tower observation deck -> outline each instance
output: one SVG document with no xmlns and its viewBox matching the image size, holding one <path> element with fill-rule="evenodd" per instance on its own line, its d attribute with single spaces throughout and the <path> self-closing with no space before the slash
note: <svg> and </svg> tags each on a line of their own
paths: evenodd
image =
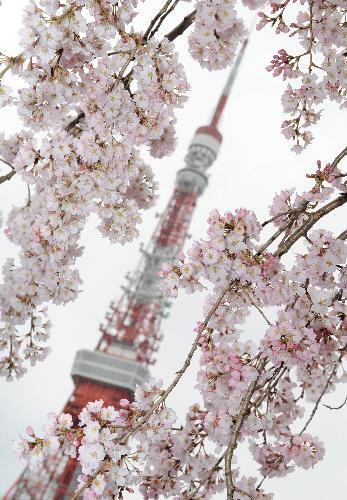
<svg viewBox="0 0 347 500">
<path fill-rule="evenodd" d="M 183 246 L 196 204 L 197 198 L 202 195 L 208 183 L 207 171 L 216 159 L 222 142 L 222 136 L 218 128 L 230 91 L 246 48 L 246 41 L 242 47 L 218 101 L 210 123 L 197 129 L 190 143 L 183 168 L 178 171 L 172 195 L 146 248 L 141 250 L 141 260 L 133 273 L 127 275 L 127 285 L 123 287 L 123 293 L 118 303 L 112 303 L 106 317 L 105 324 L 100 327 L 101 335 L 95 350 L 83 349 L 77 352 L 71 373 L 75 387 L 62 412 L 71 413 L 76 422 L 81 409 L 90 401 L 103 398 L 105 405 L 119 406 L 118 401 L 123 398 L 132 401 L 136 385 L 144 383 L 149 377 L 149 365 L 155 362 L 154 354 L 157 350 L 162 336 L 160 332 L 161 319 L 167 317 L 167 310 L 171 303 L 163 296 L 157 286 L 157 275 L 163 263 L 174 259 Z M 26 468 L 3 498 L 5 500 L 63 500 L 71 498 L 77 486 L 78 461 L 59 453 L 45 461 L 40 470 L 33 472 Z"/>
</svg>

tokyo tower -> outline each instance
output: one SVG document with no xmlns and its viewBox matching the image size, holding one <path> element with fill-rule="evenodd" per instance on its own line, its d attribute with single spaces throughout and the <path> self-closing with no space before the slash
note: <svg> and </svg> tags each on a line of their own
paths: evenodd
<svg viewBox="0 0 347 500">
<path fill-rule="evenodd" d="M 157 351 L 161 339 L 160 328 L 161 321 L 166 315 L 169 302 L 161 293 L 157 285 L 157 275 L 163 263 L 174 259 L 183 246 L 198 197 L 202 195 L 208 183 L 207 172 L 209 168 L 216 159 L 222 142 L 222 136 L 218 129 L 221 117 L 246 48 L 246 41 L 242 47 L 218 101 L 210 123 L 197 129 L 189 146 L 184 167 L 178 171 L 173 192 L 146 249 L 142 249 L 142 255 L 139 263 L 134 272 L 126 276 L 128 282 L 119 301 L 111 304 L 105 323 L 101 328 L 101 337 L 94 351 L 83 349 L 77 352 L 71 373 L 75 387 L 62 412 L 72 414 L 75 421 L 84 406 L 90 401 L 102 399 L 106 405 L 119 407 L 118 402 L 123 398 L 132 401 L 136 385 L 140 385 L 150 378 L 148 365 L 154 362 L 153 353 Z M 45 461 L 39 470 L 34 472 L 26 468 L 2 499 L 4 500 L 64 500 L 72 497 L 77 485 L 77 477 L 80 473 L 77 461 L 59 452 Z"/>
</svg>

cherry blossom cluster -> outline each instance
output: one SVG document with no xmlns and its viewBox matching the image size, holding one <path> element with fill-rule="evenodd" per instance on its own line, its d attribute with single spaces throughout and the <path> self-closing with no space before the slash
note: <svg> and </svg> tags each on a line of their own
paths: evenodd
<svg viewBox="0 0 347 500">
<path fill-rule="evenodd" d="M 146 146 L 154 157 L 161 157 L 172 152 L 175 142 L 175 109 L 182 106 L 187 98 L 188 83 L 173 44 L 165 38 L 160 41 L 136 32 L 129 25 L 136 13 L 137 0 L 109 1 L 104 2 L 68 0 L 64 2 L 43 0 L 38 3 L 31 2 L 25 11 L 21 36 L 22 54 L 13 58 L 3 56 L 0 62 L 6 65 L 0 74 L 2 78 L 8 69 L 19 72 L 25 84 L 14 102 L 27 130 L 10 138 L 0 137 L 0 157 L 30 186 L 26 206 L 14 208 L 9 215 L 5 229 L 7 235 L 20 249 L 19 261 L 8 260 L 3 270 L 4 282 L 0 288 L 2 346 L 7 352 L 0 365 L 0 373 L 10 378 L 24 374 L 23 355 L 21 338 L 28 322 L 37 309 L 47 302 L 62 304 L 75 299 L 79 291 L 81 280 L 74 263 L 83 250 L 79 243 L 81 233 L 89 215 L 94 211 L 100 218 L 99 231 L 112 242 L 125 243 L 137 236 L 142 211 L 152 206 L 156 196 L 156 185 L 152 171 L 141 159 L 139 147 Z M 7 87 L 1 85 L 0 104 L 5 105 L 11 101 Z"/>
<path fill-rule="evenodd" d="M 40 439 L 30 430 L 28 438 L 17 441 L 15 445 L 18 454 L 34 465 L 55 450 L 58 444 L 65 453 L 76 456 L 82 467 L 76 498 L 82 494 L 87 498 L 109 498 L 126 490 L 131 493 L 138 487 L 144 498 L 210 498 L 227 488 L 229 498 L 240 500 L 244 498 L 270 500 L 274 496 L 261 488 L 266 477 L 282 477 L 298 468 L 309 469 L 324 458 L 324 446 L 319 438 L 310 434 L 307 429 L 324 395 L 333 391 L 337 383 L 347 381 L 345 355 L 347 350 L 346 259 L 347 255 L 346 232 L 337 237 L 325 229 L 312 227 L 324 217 L 347 202 L 345 176 L 337 165 L 347 153 L 346 149 L 335 161 L 325 166 L 318 162 L 316 172 L 307 176 L 311 187 L 300 195 L 290 188 L 275 196 L 270 209 L 271 219 L 260 224 L 253 212 L 243 208 L 222 215 L 215 209 L 208 219 L 207 239 L 195 242 L 185 255 L 180 253 L 176 262 L 163 264 L 161 288 L 168 296 L 176 296 L 179 289 L 207 294 L 204 308 L 205 320 L 197 323 L 195 341 L 184 365 L 168 388 L 163 391 L 161 382 L 152 380 L 136 390 L 133 403 L 122 399 L 117 409 L 103 406 L 102 401 L 90 403 L 80 413 L 78 426 L 72 424 L 72 416 L 54 417 L 53 424 Z M 202 355 L 196 381 L 203 403 L 190 406 L 183 425 L 179 426 L 175 412 L 165 404 L 168 396 L 180 380 L 196 350 Z M 259 470 L 259 478 L 242 476 L 236 450 L 247 443 Z M 244 322 L 253 310 L 265 327 L 246 336 Z M 303 237 L 303 249 L 287 262 L 283 256 Z M 268 240 L 262 242 L 271 223 L 277 231 Z M 314 404 L 312 411 L 303 405 L 304 400 Z M 282 238 L 273 251 L 269 247 Z"/>
<path fill-rule="evenodd" d="M 345 19 L 346 7 L 343 1 L 336 0 L 329 2 L 324 0 L 316 1 L 309 0 L 301 1 L 298 9 L 291 0 L 285 0 L 281 2 L 270 2 L 271 13 L 259 12 L 260 20 L 256 28 L 261 29 L 267 26 L 274 27 L 277 34 L 286 34 L 297 39 L 300 49 L 297 55 L 288 54 L 284 48 L 280 49 L 266 69 L 275 76 L 282 75 L 283 80 L 292 79 L 293 83 L 288 84 L 282 98 L 283 109 L 288 118 L 282 123 L 282 133 L 288 139 L 294 141 L 293 151 L 299 153 L 311 142 L 313 137 L 309 128 L 320 119 L 323 102 L 328 99 L 346 107 L 346 101 L 347 61 L 345 55 Z M 291 15 L 296 12 L 296 18 Z"/>
<path fill-rule="evenodd" d="M 286 475 L 297 467 L 310 468 L 324 457 L 324 445 L 306 431 L 323 396 L 347 378 L 344 357 L 347 347 L 346 287 L 347 283 L 345 231 L 338 238 L 326 229 L 311 229 L 317 221 L 346 202 L 346 175 L 337 167 L 340 160 L 317 168 L 309 177 L 314 185 L 301 195 L 288 188 L 274 197 L 269 220 L 261 224 L 254 213 L 243 208 L 222 215 L 215 209 L 208 219 L 208 238 L 194 243 L 187 257 L 181 252 L 177 262 L 163 265 L 161 288 L 168 296 L 176 297 L 180 288 L 206 293 L 205 320 L 198 323 L 192 353 L 167 390 L 159 381 L 151 381 L 135 391 L 134 401 L 120 400 L 119 407 L 105 406 L 102 400 L 88 403 L 79 416 L 50 414 L 41 438 L 29 425 L 26 437 L 15 442 L 15 452 L 37 470 L 52 454 L 63 453 L 79 461 L 81 469 L 77 494 L 89 499 L 121 497 L 138 489 L 145 498 L 210 498 L 227 488 L 229 498 L 270 500 L 273 496 L 260 488 L 265 477 Z M 45 344 L 50 328 L 44 303 L 64 304 L 78 295 L 81 279 L 74 263 L 81 254 L 80 235 L 88 216 L 94 211 L 100 218 L 99 231 L 113 242 L 125 243 L 136 236 L 142 210 L 152 206 L 156 188 L 151 169 L 141 160 L 140 147 L 148 148 L 152 156 L 160 158 L 172 152 L 175 144 L 175 109 L 185 103 L 188 84 L 170 38 L 156 39 L 154 35 L 172 6 L 169 2 L 146 34 L 135 31 L 131 25 L 139 0 L 41 0 L 26 7 L 21 35 L 22 53 L 15 57 L 0 56 L 0 107 L 15 104 L 27 130 L 11 138 L 1 137 L 1 157 L 29 186 L 27 203 L 9 214 L 5 231 L 11 241 L 20 247 L 19 263 L 9 258 L 4 267 L 4 283 L 0 288 L 1 329 L 0 348 L 7 352 L 0 362 L 0 372 L 11 379 L 24 373 L 23 359 L 32 365 L 49 353 Z M 327 98 L 343 104 L 346 76 L 344 2 L 303 0 L 295 23 L 285 20 L 289 0 L 271 4 L 272 16 L 261 12 L 259 28 L 272 24 L 277 32 L 297 37 L 305 52 L 293 55 L 282 48 L 273 58 L 267 70 L 299 83 L 289 85 L 283 96 L 284 111 L 290 116 L 282 125 L 284 136 L 295 141 L 294 151 L 298 152 L 313 139 L 308 128 L 319 120 L 321 103 Z M 205 68 L 220 69 L 231 63 L 247 32 L 232 0 L 197 0 L 194 28 L 189 38 L 191 55 Z M 203 403 L 190 406 L 183 426 L 177 426 L 175 412 L 166 405 L 166 398 L 181 379 L 196 349 L 201 353 L 197 384 Z M 236 449 L 246 438 L 261 478 L 240 476 Z M 258 341 L 254 330 L 245 338 L 242 326 L 252 310 L 265 325 Z M 25 84 L 16 97 L 2 80 L 8 70 L 19 73 Z M 288 263 L 282 258 L 301 237 L 305 239 L 306 248 Z M 275 226 L 275 235 L 261 244 L 269 224 Z M 263 1 L 244 0 L 246 7 L 259 8 Z M 305 400 L 315 405 L 309 417 L 301 401 Z M 276 250 L 268 250 L 280 238 Z"/>
<path fill-rule="evenodd" d="M 323 229 L 301 232 L 306 239 L 307 251 L 297 255 L 294 264 L 286 267 L 280 258 L 296 242 L 296 236 L 315 219 L 312 210 L 338 193 L 346 193 L 345 176 L 333 165 L 328 164 L 323 169 L 319 161 L 317 171 L 308 177 L 314 179 L 314 187 L 298 196 L 294 190 L 287 190 L 276 196 L 270 210 L 272 218 L 261 225 L 252 212 L 242 209 L 221 216 L 216 210 L 209 217 L 208 239 L 195 242 L 186 258 L 182 253 L 176 263 L 163 265 L 161 287 L 168 296 L 176 296 L 179 289 L 183 288 L 189 293 L 206 290 L 208 294 L 204 312 L 210 321 L 198 324 L 197 331 L 202 333 L 198 341 L 202 354 L 198 382 L 206 410 L 204 429 L 209 439 L 221 447 L 225 444 L 225 436 L 231 436 L 230 447 L 233 452 L 241 436 L 249 438 L 250 448 L 263 476 L 285 475 L 297 466 L 309 468 L 323 458 L 324 448 L 321 441 L 305 432 L 311 416 L 299 434 L 291 426 L 306 415 L 304 409 L 299 403 L 302 399 L 319 404 L 322 395 L 333 390 L 338 380 L 345 381 L 343 359 L 346 349 L 346 265 L 347 249 L 345 231 L 340 239 Z M 250 340 L 244 341 L 240 327 L 253 307 L 267 325 L 258 345 Z M 269 222 L 279 227 L 282 240 L 275 251 L 268 253 L 268 247 L 275 239 L 271 238 L 262 246 L 257 242 Z M 326 209 L 338 205 L 336 199 L 324 205 Z M 346 194 L 340 194 L 337 199 L 343 204 L 347 201 Z M 329 213 L 318 208 L 317 213 Z"/>
<path fill-rule="evenodd" d="M 50 301 L 59 304 L 73 300 L 79 292 L 81 280 L 74 263 L 83 251 L 78 242 L 89 215 L 94 211 L 100 218 L 99 231 L 112 242 L 125 243 L 136 237 L 143 210 L 153 205 L 156 187 L 152 171 L 141 159 L 139 147 L 147 147 L 152 156 L 160 158 L 171 153 L 175 145 L 175 109 L 185 103 L 189 86 L 171 39 L 178 35 L 156 39 L 155 35 L 165 18 L 175 7 L 178 2 L 167 3 L 145 33 L 135 31 L 131 23 L 137 12 L 138 0 L 63 0 L 42 0 L 29 4 L 25 11 L 21 36 L 22 53 L 14 57 L 0 55 L 0 107 L 14 103 L 27 130 L 11 138 L 0 137 L 0 156 L 13 170 L 0 181 L 9 180 L 14 175 L 20 176 L 30 187 L 27 203 L 22 208 L 14 208 L 7 221 L 6 233 L 20 248 L 19 261 L 7 263 L 4 269 L 4 283 L 0 289 L 1 328 L 6 328 L 5 338 L 19 339 L 35 310 Z M 319 119 L 321 111 L 317 107 L 327 98 L 344 103 L 347 60 L 344 55 L 344 4 L 337 2 L 302 2 L 307 11 L 300 11 L 295 22 L 286 21 L 286 9 L 291 0 L 281 3 L 271 3 L 272 15 L 261 13 L 259 28 L 272 24 L 278 32 L 296 36 L 305 51 L 292 56 L 283 48 L 273 58 L 268 70 L 287 79 L 299 80 L 300 86 L 289 85 L 283 96 L 284 111 L 291 116 L 282 123 L 283 135 L 295 141 L 294 151 L 298 152 L 313 139 L 309 127 Z M 204 68 L 219 69 L 230 65 L 247 32 L 232 0 L 198 0 L 189 18 L 194 27 L 189 37 L 190 52 Z M 11 371 L 0 369 L 5 376 L 20 375 L 25 371 L 20 347 L 23 343 L 6 341 L 7 353 L 0 366 L 12 366 Z M 20 75 L 24 83 L 17 96 L 13 95 L 9 86 L 3 83 L 9 70 Z M 252 9 L 261 7 L 264 1 L 245 0 L 243 4 Z"/>
<path fill-rule="evenodd" d="M 236 55 L 238 47 L 245 38 L 246 32 L 243 21 L 237 15 L 234 0 L 199 0 L 196 4 L 196 12 L 194 29 L 189 37 L 189 49 L 191 54 L 194 59 L 198 60 L 201 66 L 210 69 L 221 69 L 227 67 L 234 59 Z"/>
<path fill-rule="evenodd" d="M 284 475 L 294 469 L 294 465 L 289 465 L 292 463 L 305 469 L 312 467 L 324 457 L 324 448 L 321 442 L 306 433 L 301 435 L 294 435 L 289 443 L 282 446 L 278 444 L 272 447 L 265 443 L 261 446 L 253 446 L 254 458 L 261 466 L 260 470 L 263 475 L 272 477 Z"/>
<path fill-rule="evenodd" d="M 130 443 L 127 437 L 131 428 L 135 428 L 138 422 L 153 406 L 163 392 L 161 388 L 162 382 L 152 380 L 136 390 L 135 399 L 132 403 L 125 399 L 120 400 L 118 410 L 111 406 L 105 406 L 102 400 L 88 403 L 78 417 L 79 423 L 75 426 L 71 414 L 49 414 L 41 436 L 37 436 L 30 425 L 26 430 L 27 437 L 14 441 L 14 449 L 18 457 L 27 461 L 32 471 L 37 471 L 45 460 L 58 451 L 76 459 L 80 463 L 81 471 L 78 480 L 80 492 L 85 499 L 106 498 L 113 498 L 116 493 L 121 497 L 123 492 L 133 493 L 136 486 L 145 498 L 156 498 L 160 495 L 169 496 L 176 495 L 183 498 L 188 498 L 203 485 L 208 497 L 222 489 L 222 467 L 213 467 L 218 457 L 204 452 L 204 442 L 207 436 L 204 423 L 206 412 L 201 410 L 197 405 L 192 406 L 187 415 L 185 428 L 173 428 L 177 416 L 173 410 L 162 405 L 151 415 L 143 428 L 133 433 L 134 440 Z M 251 493 L 255 493 L 255 478 L 243 478 L 236 483 Z M 261 489 L 259 499 L 270 500 L 272 495 L 263 494 Z"/>
</svg>

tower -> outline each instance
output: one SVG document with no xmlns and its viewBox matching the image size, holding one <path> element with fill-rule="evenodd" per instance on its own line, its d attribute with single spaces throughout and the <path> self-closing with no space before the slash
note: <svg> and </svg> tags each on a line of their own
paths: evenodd
<svg viewBox="0 0 347 500">
<path fill-rule="evenodd" d="M 94 350 L 81 350 L 77 352 L 71 373 L 75 387 L 63 410 L 64 413 L 70 413 L 76 421 L 81 410 L 90 400 L 103 399 L 105 404 L 117 407 L 120 399 L 132 400 L 136 385 L 144 383 L 149 377 L 149 365 L 154 362 L 153 354 L 158 350 L 158 345 L 161 338 L 160 329 L 161 319 L 167 316 L 167 310 L 170 304 L 157 287 L 157 275 L 163 263 L 174 259 L 183 246 L 198 197 L 202 195 L 208 183 L 207 171 L 217 157 L 222 141 L 222 136 L 218 129 L 223 111 L 245 50 L 247 41 L 245 41 L 225 85 L 216 107 L 210 123 L 197 129 L 189 146 L 184 167 L 178 171 L 173 192 L 169 201 L 146 248 L 141 250 L 141 259 L 134 272 L 127 276 L 128 285 L 124 287 L 122 297 L 116 304 L 112 303 L 106 317 L 106 322 L 101 328 L 100 340 Z M 35 474 L 26 468 L 3 498 L 5 500 L 63 500 L 71 498 L 77 486 L 78 462 L 58 452 L 54 457 L 50 457 Z"/>
</svg>

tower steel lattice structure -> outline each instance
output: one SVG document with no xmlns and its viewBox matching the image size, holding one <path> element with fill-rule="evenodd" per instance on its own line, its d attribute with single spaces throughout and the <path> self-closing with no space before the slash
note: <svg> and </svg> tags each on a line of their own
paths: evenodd
<svg viewBox="0 0 347 500">
<path fill-rule="evenodd" d="M 208 182 L 207 171 L 216 159 L 222 142 L 222 136 L 218 128 L 230 91 L 246 48 L 247 40 L 242 47 L 225 85 L 209 124 L 197 129 L 189 146 L 184 167 L 178 171 L 173 192 L 146 249 L 141 249 L 141 260 L 133 273 L 127 275 L 127 285 L 123 287 L 123 293 L 118 303 L 111 303 L 110 309 L 106 316 L 105 324 L 100 327 L 101 335 L 95 350 L 83 349 L 77 352 L 71 372 L 75 387 L 63 410 L 64 413 L 71 413 L 76 422 L 81 409 L 90 401 L 103 398 L 105 405 L 119 406 L 120 399 L 133 400 L 136 385 L 144 383 L 149 377 L 149 366 L 155 361 L 153 356 L 162 337 L 160 330 L 161 320 L 166 317 L 170 303 L 161 293 L 157 285 L 157 275 L 163 263 L 174 259 L 183 246 L 196 204 L 197 198 L 203 194 Z M 77 486 L 78 462 L 58 452 L 55 456 L 46 460 L 38 471 L 33 472 L 26 468 L 3 498 L 3 500 L 63 500 L 71 498 Z"/>
</svg>

